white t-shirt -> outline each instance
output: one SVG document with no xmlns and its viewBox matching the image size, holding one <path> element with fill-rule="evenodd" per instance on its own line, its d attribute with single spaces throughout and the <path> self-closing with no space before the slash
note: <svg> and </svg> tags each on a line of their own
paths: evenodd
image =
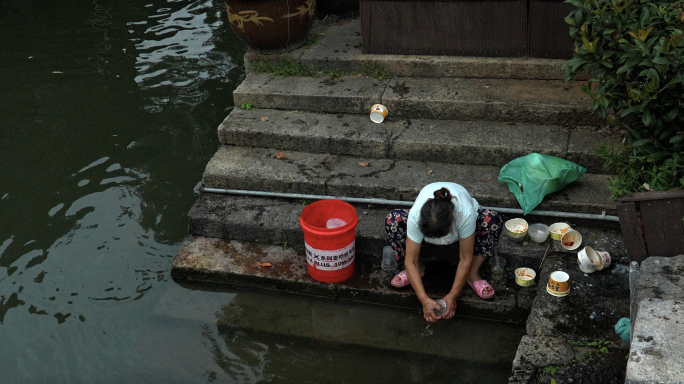
<svg viewBox="0 0 684 384">
<path fill-rule="evenodd" d="M 451 244 L 458 241 L 459 238 L 466 238 L 472 235 L 476 228 L 476 222 L 478 214 L 479 204 L 462 186 L 455 183 L 447 182 L 437 182 L 427 185 L 422 189 L 417 198 L 409 213 L 407 227 L 407 234 L 410 239 L 419 244 L 424 240 L 429 243 L 440 245 Z M 428 199 L 434 198 L 434 192 L 442 188 L 445 187 L 450 191 L 455 210 L 454 221 L 451 230 L 446 236 L 438 238 L 429 238 L 424 236 L 420 230 L 419 225 L 420 213 L 423 206 Z"/>
</svg>

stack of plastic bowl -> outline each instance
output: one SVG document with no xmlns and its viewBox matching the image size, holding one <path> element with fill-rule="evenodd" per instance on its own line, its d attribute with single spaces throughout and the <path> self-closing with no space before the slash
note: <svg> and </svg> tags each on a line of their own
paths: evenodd
<svg viewBox="0 0 684 384">
<path fill-rule="evenodd" d="M 544 224 L 540 223 L 535 223 L 530 226 L 528 230 L 529 235 L 531 240 L 537 243 L 542 243 L 546 241 L 550 233 L 549 227 Z"/>
<path fill-rule="evenodd" d="M 512 241 L 517 242 L 522 242 L 525 238 L 527 234 L 528 228 L 528 224 L 525 220 L 520 218 L 508 220 L 505 224 L 506 232 L 508 236 Z"/>
<path fill-rule="evenodd" d="M 592 273 L 603 268 L 603 260 L 599 254 L 590 247 L 588 246 L 578 252 L 578 262 L 579 268 L 582 272 L 587 273 Z"/>
</svg>

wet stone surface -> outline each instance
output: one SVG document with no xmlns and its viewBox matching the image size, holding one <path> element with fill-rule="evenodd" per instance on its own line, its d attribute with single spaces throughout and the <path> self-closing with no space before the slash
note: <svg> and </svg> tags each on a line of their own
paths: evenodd
<svg viewBox="0 0 684 384">
<path fill-rule="evenodd" d="M 627 368 L 627 384 L 653 383 L 684 383 L 684 350 L 682 346 L 684 342 L 684 300 L 646 299 L 640 303 L 640 308 L 634 326 L 634 334 L 630 350 L 630 356 Z"/>
<path fill-rule="evenodd" d="M 645 299 L 654 298 L 667 300 L 670 299 L 677 299 L 684 300 L 684 255 L 673 257 L 649 257 L 641 263 L 637 285 L 637 297 L 639 302 Z"/>
<path fill-rule="evenodd" d="M 311 278 L 307 272 L 306 258 L 302 251 L 275 245 L 264 245 L 202 237 L 193 237 L 188 240 L 174 258 L 172 266 L 172 274 L 174 278 L 249 286 L 349 300 L 399 306 L 420 310 L 421 306 L 411 286 L 397 289 L 391 286 L 391 278 L 401 270 L 385 271 L 380 268 L 380 257 L 356 254 L 356 271 L 353 277 L 343 282 L 332 284 L 321 283 Z M 521 323 L 527 319 L 536 291 L 532 289 L 519 289 L 510 273 L 505 280 L 491 283 L 497 293 L 491 300 L 481 300 L 470 287 L 464 287 L 457 303 L 457 314 L 460 315 Z M 452 286 L 456 266 L 453 262 L 428 255 L 430 250 L 426 250 L 424 261 L 426 268 L 423 280 L 427 292 L 434 298 L 442 298 Z M 484 268 L 483 278 L 489 278 L 489 272 Z M 262 266 L 265 261 L 271 265 Z"/>
<path fill-rule="evenodd" d="M 624 383 L 628 346 L 615 334 L 614 326 L 620 318 L 629 316 L 629 296 L 628 269 L 625 264 L 614 263 L 606 269 L 589 274 L 582 273 L 577 266 L 575 254 L 552 252 L 547 258 L 539 275 L 538 293 L 527 322 L 527 336 L 522 340 L 517 353 L 510 382 L 517 383 L 567 383 Z M 552 271 L 563 271 L 569 274 L 571 289 L 566 297 L 554 297 L 546 291 L 546 284 Z"/>
<path fill-rule="evenodd" d="M 619 341 L 613 327 L 621 317 L 629 317 L 629 295 L 628 272 L 626 265 L 615 263 L 606 269 L 589 274 L 580 271 L 574 255 L 552 253 L 546 260 L 539 278 L 539 291 L 527 323 L 527 334 L 534 335 L 562 336 L 580 340 L 599 339 Z M 546 291 L 546 284 L 552 271 L 563 271 L 569 274 L 571 290 L 566 297 L 554 297 Z"/>
</svg>

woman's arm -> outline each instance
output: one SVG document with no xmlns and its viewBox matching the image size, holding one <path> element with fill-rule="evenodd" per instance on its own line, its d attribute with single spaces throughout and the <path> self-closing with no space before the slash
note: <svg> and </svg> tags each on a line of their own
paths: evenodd
<svg viewBox="0 0 684 384">
<path fill-rule="evenodd" d="M 435 316 L 434 310 L 439 307 L 439 304 L 428 296 L 424 288 L 420 274 L 420 268 L 419 257 L 421 245 L 407 237 L 406 248 L 406 253 L 405 266 L 409 280 L 418 298 L 421 302 L 423 306 L 423 312 L 425 319 L 429 322 L 435 322 L 442 317 Z"/>
<path fill-rule="evenodd" d="M 442 317 L 444 319 L 449 319 L 454 316 L 456 308 L 456 299 L 460 294 L 471 268 L 474 256 L 475 234 L 472 234 L 470 237 L 459 239 L 459 261 L 454 282 L 450 291 L 443 299 L 447 305 L 447 310 Z"/>
</svg>

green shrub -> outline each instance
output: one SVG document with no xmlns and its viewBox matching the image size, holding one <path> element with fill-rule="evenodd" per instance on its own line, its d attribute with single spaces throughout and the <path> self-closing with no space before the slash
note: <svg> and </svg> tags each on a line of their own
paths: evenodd
<svg viewBox="0 0 684 384">
<path fill-rule="evenodd" d="M 646 190 L 658 190 L 684 187 L 684 159 L 680 158 L 684 149 L 684 1 L 604 0 L 567 0 L 576 7 L 565 20 L 571 25 L 570 33 L 575 43 L 574 57 L 564 65 L 567 81 L 582 73 L 589 74 L 591 78 L 581 89 L 593 99 L 593 109 L 610 123 L 622 126 L 626 132 L 624 144 L 617 147 L 603 146 L 598 152 L 606 161 L 606 168 L 617 168 L 618 176 L 612 179 L 610 185 L 614 197 L 624 194 Z"/>
</svg>

